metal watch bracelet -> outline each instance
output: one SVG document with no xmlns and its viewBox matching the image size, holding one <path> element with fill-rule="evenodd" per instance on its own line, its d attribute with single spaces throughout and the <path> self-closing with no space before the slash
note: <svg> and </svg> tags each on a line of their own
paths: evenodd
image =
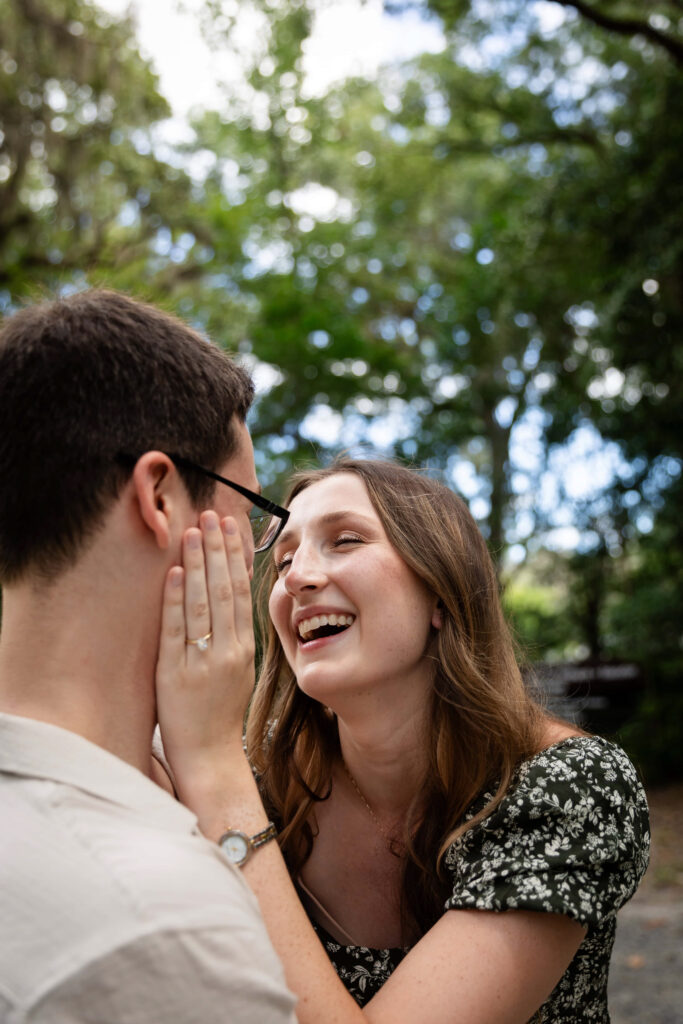
<svg viewBox="0 0 683 1024">
<path fill-rule="evenodd" d="M 230 862 L 238 867 L 242 867 L 257 849 L 277 837 L 277 829 L 272 821 L 264 829 L 251 836 L 238 829 L 229 829 L 219 838 L 218 843 Z"/>
</svg>

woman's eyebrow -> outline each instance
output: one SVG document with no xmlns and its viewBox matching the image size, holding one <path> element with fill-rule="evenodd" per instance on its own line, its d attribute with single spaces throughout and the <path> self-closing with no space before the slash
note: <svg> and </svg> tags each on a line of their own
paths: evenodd
<svg viewBox="0 0 683 1024">
<path fill-rule="evenodd" d="M 333 525 L 341 521 L 350 519 L 357 520 L 361 520 L 369 527 L 375 525 L 371 518 L 356 510 L 350 509 L 346 510 L 337 510 L 330 512 L 324 514 L 314 520 L 317 525 L 326 526 Z M 277 540 L 275 548 L 278 549 L 289 542 L 296 532 L 293 528 L 286 528 Z"/>
</svg>

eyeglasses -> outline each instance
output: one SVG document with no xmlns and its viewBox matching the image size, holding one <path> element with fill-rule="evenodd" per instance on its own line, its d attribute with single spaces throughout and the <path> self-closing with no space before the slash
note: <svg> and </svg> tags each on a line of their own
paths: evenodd
<svg viewBox="0 0 683 1024">
<path fill-rule="evenodd" d="M 260 495 L 176 453 L 167 452 L 166 454 L 177 466 L 197 472 L 231 488 L 249 500 L 253 506 L 250 516 L 250 520 L 253 536 L 255 553 L 260 553 L 270 548 L 284 528 L 289 517 L 289 511 Z M 135 457 L 120 452 L 116 459 L 127 462 L 136 461 Z"/>
<path fill-rule="evenodd" d="M 250 518 L 255 548 L 255 553 L 261 553 L 271 547 L 285 526 L 289 517 L 289 511 L 260 495 L 212 471 L 207 469 L 176 453 L 167 453 L 169 458 L 178 466 L 198 472 L 233 489 L 249 500 L 254 507 L 251 512 Z"/>
</svg>

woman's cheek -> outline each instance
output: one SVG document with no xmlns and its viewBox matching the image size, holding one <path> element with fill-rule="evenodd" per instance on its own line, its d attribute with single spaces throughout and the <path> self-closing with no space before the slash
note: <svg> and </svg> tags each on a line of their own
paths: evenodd
<svg viewBox="0 0 683 1024">
<path fill-rule="evenodd" d="M 270 595 L 268 608 L 270 617 L 286 654 L 288 653 L 289 627 L 289 615 L 286 607 L 287 602 L 282 592 L 282 582 L 278 580 Z"/>
</svg>

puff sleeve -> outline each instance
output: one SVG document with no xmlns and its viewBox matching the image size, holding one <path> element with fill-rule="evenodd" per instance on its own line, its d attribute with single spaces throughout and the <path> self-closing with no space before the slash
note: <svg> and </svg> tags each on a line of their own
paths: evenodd
<svg viewBox="0 0 683 1024">
<path fill-rule="evenodd" d="M 522 765 L 510 790 L 492 814 L 456 840 L 446 852 L 445 865 L 452 878 L 452 892 L 444 909 L 529 910 L 565 914 L 587 927 L 607 921 L 633 895 L 646 868 L 649 855 L 649 826 L 647 800 L 632 763 L 619 747 L 599 737 L 572 737 L 538 754 Z M 471 808 L 470 818 L 483 803 Z"/>
</svg>

